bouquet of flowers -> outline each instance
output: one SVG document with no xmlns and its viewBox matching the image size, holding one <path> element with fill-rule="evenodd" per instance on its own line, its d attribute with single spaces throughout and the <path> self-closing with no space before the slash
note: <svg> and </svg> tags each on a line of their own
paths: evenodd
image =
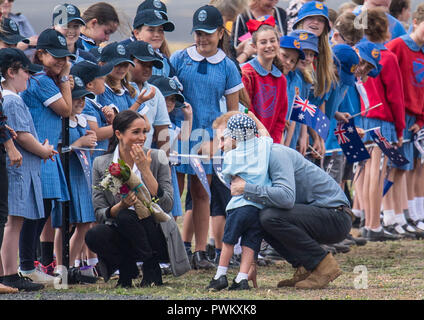
<svg viewBox="0 0 424 320">
<path fill-rule="evenodd" d="M 170 216 L 164 212 L 160 206 L 156 202 L 158 201 L 153 200 L 147 188 L 141 181 L 139 177 L 134 173 L 131 170 L 123 160 L 119 159 L 117 163 L 112 163 L 106 171 L 105 177 L 103 179 L 100 183 L 100 189 L 111 191 L 113 195 L 121 195 L 122 197 L 126 197 L 130 191 L 134 191 L 137 197 L 137 201 L 134 206 L 137 216 L 141 219 L 147 218 L 152 214 L 157 223 L 169 221 Z"/>
</svg>

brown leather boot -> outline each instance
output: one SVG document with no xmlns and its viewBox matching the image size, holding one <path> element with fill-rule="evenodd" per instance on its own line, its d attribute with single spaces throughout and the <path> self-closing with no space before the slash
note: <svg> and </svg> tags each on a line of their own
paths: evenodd
<svg viewBox="0 0 424 320">
<path fill-rule="evenodd" d="M 303 266 L 301 266 L 297 268 L 292 278 L 290 279 L 281 280 L 277 285 L 278 288 L 285 287 L 294 287 L 296 283 L 301 281 L 307 278 L 311 273 L 311 272 L 306 270 Z"/>
<path fill-rule="evenodd" d="M 339 267 L 337 262 L 334 258 L 330 252 L 318 265 L 306 279 L 295 284 L 295 288 L 304 289 L 318 289 L 325 288 L 330 282 L 334 280 L 339 276 L 340 276 L 342 272 Z"/>
</svg>

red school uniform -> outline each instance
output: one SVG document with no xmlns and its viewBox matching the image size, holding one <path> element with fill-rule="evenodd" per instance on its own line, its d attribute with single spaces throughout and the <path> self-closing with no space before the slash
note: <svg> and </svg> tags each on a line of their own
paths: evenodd
<svg viewBox="0 0 424 320">
<path fill-rule="evenodd" d="M 397 57 L 402 77 L 404 98 L 406 113 L 416 117 L 416 122 L 421 128 L 424 124 L 424 49 L 419 47 L 410 37 L 408 34 L 389 42 L 386 47 L 394 53 Z"/>
<path fill-rule="evenodd" d="M 285 120 L 288 108 L 287 87 L 287 81 L 284 75 L 274 66 L 270 72 L 266 70 L 260 65 L 259 61 L 255 58 L 242 66 L 242 80 L 251 101 L 251 105 L 249 110 L 253 112 L 258 119 L 263 123 L 275 143 L 281 143 L 282 138 L 285 126 Z"/>
</svg>

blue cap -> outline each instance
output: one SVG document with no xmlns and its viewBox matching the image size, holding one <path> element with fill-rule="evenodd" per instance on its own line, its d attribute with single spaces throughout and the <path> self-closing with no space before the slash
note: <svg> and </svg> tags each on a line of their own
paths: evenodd
<svg viewBox="0 0 424 320">
<path fill-rule="evenodd" d="M 303 49 L 301 45 L 299 40 L 295 37 L 289 36 L 284 36 L 280 38 L 280 48 L 284 48 L 297 50 L 299 54 L 299 59 L 303 60 L 305 59 L 305 55 L 302 49 Z"/>
<path fill-rule="evenodd" d="M 159 76 L 155 75 L 157 76 L 153 76 L 147 81 L 151 84 L 157 87 L 161 92 L 165 98 L 169 96 L 175 95 L 177 101 L 176 108 L 181 107 L 182 107 L 185 101 L 185 99 L 178 87 L 178 86 L 174 79 L 167 77 L 163 76 Z"/>
<path fill-rule="evenodd" d="M 0 32 L 0 40 L 8 44 L 16 44 L 22 41 L 23 42 L 29 45 L 30 41 L 30 40 L 24 37 L 20 34 L 20 31 L 18 26 L 14 20 L 4 17 L 1 20 L 1 28 L 2 32 Z"/>
<path fill-rule="evenodd" d="M 133 66 L 135 66 L 134 62 L 132 61 L 130 53 L 125 47 L 125 46 L 117 42 L 114 42 L 107 45 L 107 46 L 102 49 L 99 61 L 102 62 L 110 63 L 114 66 L 118 65 L 124 62 L 128 62 Z"/>
<path fill-rule="evenodd" d="M 372 77 L 376 77 L 381 72 L 382 66 L 379 62 L 381 58 L 381 53 L 378 47 L 373 43 L 367 40 L 363 40 L 358 43 L 355 47 L 360 57 L 361 58 L 374 66 L 374 68 L 368 75 Z"/>
<path fill-rule="evenodd" d="M 223 20 L 222 15 L 219 10 L 215 7 L 210 5 L 205 5 L 196 10 L 193 16 L 193 24 L 192 33 L 197 30 L 205 32 L 211 34 L 215 32 L 218 28 L 223 26 L 224 24 Z"/>
<path fill-rule="evenodd" d="M 72 66 L 70 74 L 74 76 L 78 76 L 83 82 L 85 86 L 90 82 L 97 78 L 106 76 L 112 72 L 114 66 L 111 64 L 107 64 L 103 66 L 100 66 L 93 62 L 86 60 L 84 60 Z"/>
<path fill-rule="evenodd" d="M 304 4 L 299 10 L 297 19 L 294 23 L 293 25 L 293 29 L 295 29 L 296 25 L 303 20 L 308 17 L 315 16 L 321 16 L 325 17 L 327 22 L 328 30 L 330 30 L 330 21 L 328 15 L 329 15 L 328 11 L 328 7 L 321 2 L 317 1 L 312 1 Z"/>
<path fill-rule="evenodd" d="M 71 93 L 72 97 L 72 99 L 79 99 L 85 97 L 87 97 L 91 99 L 95 99 L 95 95 L 91 92 L 87 90 L 84 83 L 82 79 L 76 75 L 73 75 L 74 83 L 74 88 L 73 88 Z"/>
<path fill-rule="evenodd" d="M 140 4 L 137 9 L 137 13 L 140 11 L 150 9 L 161 11 L 166 14 L 167 13 L 167 9 L 166 4 L 159 0 L 146 0 Z"/>
<path fill-rule="evenodd" d="M 342 83 L 351 86 L 355 86 L 355 74 L 354 74 L 359 63 L 359 57 L 353 48 L 348 45 L 344 44 L 338 44 L 333 47 L 334 61 L 337 67 L 339 76 Z"/>
<path fill-rule="evenodd" d="M 156 10 L 150 9 L 145 9 L 147 10 L 142 10 L 137 13 L 134 19 L 133 25 L 133 29 L 137 29 L 143 25 L 152 26 L 163 26 L 163 30 L 167 32 L 172 32 L 175 28 L 174 22 L 168 21 L 168 17 L 164 12 Z"/>
<path fill-rule="evenodd" d="M 65 26 L 72 21 L 78 21 L 81 25 L 85 25 L 85 21 L 83 20 L 81 16 L 80 11 L 76 6 L 72 4 L 64 3 L 65 4 L 58 5 L 54 8 L 53 13 L 52 24 L 53 26 L 58 25 L 65 25 Z"/>
<path fill-rule="evenodd" d="M 301 44 L 302 50 L 308 49 L 313 51 L 317 54 L 319 54 L 319 48 L 318 50 L 319 43 L 319 39 L 314 33 L 304 30 L 294 30 L 288 35 L 290 36 L 298 38 Z"/>
</svg>

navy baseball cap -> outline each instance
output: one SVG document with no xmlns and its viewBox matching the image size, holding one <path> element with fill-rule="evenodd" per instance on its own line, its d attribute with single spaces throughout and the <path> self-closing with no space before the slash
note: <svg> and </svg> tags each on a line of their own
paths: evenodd
<svg viewBox="0 0 424 320">
<path fill-rule="evenodd" d="M 16 62 L 20 62 L 24 70 L 28 70 L 30 73 L 34 74 L 42 71 L 43 70 L 43 66 L 36 64 L 31 63 L 31 62 L 22 50 L 15 48 L 5 48 L 0 50 L 0 65 L 5 66 L 10 66 L 14 63 Z"/>
<path fill-rule="evenodd" d="M 151 9 L 161 11 L 166 14 L 167 12 L 167 8 L 165 4 L 162 1 L 158 0 L 146 0 L 140 4 L 137 9 L 137 14 L 139 11 Z"/>
<path fill-rule="evenodd" d="M 134 19 L 133 25 L 133 29 L 136 29 L 144 25 L 151 26 L 163 26 L 164 31 L 169 32 L 174 31 L 175 27 L 174 23 L 168 21 L 168 17 L 164 12 L 156 10 L 150 9 L 145 9 L 147 10 L 142 10 L 137 13 Z"/>
<path fill-rule="evenodd" d="M 86 90 L 85 85 L 83 81 L 79 76 L 75 75 L 73 75 L 74 83 L 74 87 L 71 93 L 72 95 L 72 99 L 77 99 L 85 97 L 87 97 L 91 99 L 95 99 L 95 97 L 94 93 L 90 92 L 91 91 Z"/>
<path fill-rule="evenodd" d="M 100 66 L 90 61 L 85 60 L 78 63 L 71 67 L 70 75 L 77 76 L 82 80 L 85 85 L 97 78 L 106 76 L 112 72 L 113 68 L 113 64 L 107 64 L 103 66 Z"/>
<path fill-rule="evenodd" d="M 309 1 L 311 2 L 306 2 L 300 9 L 298 13 L 297 19 L 294 23 L 293 25 L 293 29 L 295 29 L 296 25 L 306 18 L 308 17 L 317 16 L 322 16 L 326 19 L 328 30 L 330 30 L 330 26 L 329 13 L 328 7 L 321 2 L 317 1 Z"/>
<path fill-rule="evenodd" d="M 69 57 L 74 61 L 77 57 L 68 50 L 66 38 L 59 32 L 53 29 L 46 29 L 39 35 L 36 47 L 36 49 L 43 49 L 45 50 L 54 57 L 58 58 Z"/>
<path fill-rule="evenodd" d="M 131 56 L 141 61 L 146 62 L 153 62 L 153 66 L 158 69 L 162 69 L 163 68 L 163 64 L 162 60 L 155 52 L 153 48 L 149 43 L 142 41 L 134 41 L 129 44 L 128 44 L 127 48 Z"/>
<path fill-rule="evenodd" d="M 2 32 L 0 34 L 0 40 L 8 44 L 16 44 L 22 41 L 23 42 L 29 45 L 30 41 L 30 40 L 20 35 L 19 27 L 18 26 L 14 20 L 4 17 L 3 17 L 1 21 L 1 28 Z"/>
<path fill-rule="evenodd" d="M 319 44 L 319 40 L 317 36 L 314 34 L 308 31 L 304 30 L 294 30 L 288 35 L 290 36 L 298 38 L 301 44 L 302 50 L 308 49 L 313 51 L 317 54 L 319 54 L 319 50 L 318 48 Z"/>
<path fill-rule="evenodd" d="M 97 48 L 97 46 L 92 48 L 89 51 L 89 53 L 93 55 L 97 60 L 98 61 L 99 61 L 103 47 L 98 46 Z"/>
<path fill-rule="evenodd" d="M 131 59 L 131 57 L 129 52 L 125 47 L 125 46 L 117 42 L 113 42 L 108 45 L 102 49 L 99 61 L 109 63 L 113 65 L 114 66 L 118 65 L 124 62 L 128 62 L 133 66 L 135 66 L 134 62 Z"/>
<path fill-rule="evenodd" d="M 164 97 L 167 97 L 175 94 L 177 102 L 176 107 L 180 107 L 184 104 L 185 100 L 185 99 L 178 87 L 177 83 L 172 78 L 161 76 L 153 76 L 147 81 L 151 84 L 155 86 L 160 90 Z"/>
<path fill-rule="evenodd" d="M 193 16 L 193 24 L 192 33 L 197 30 L 205 32 L 211 34 L 215 32 L 218 28 L 223 26 L 224 22 L 222 16 L 220 12 L 215 6 L 205 5 L 196 10 Z"/>
<path fill-rule="evenodd" d="M 367 40 L 362 40 L 355 46 L 356 50 L 356 51 L 360 57 L 362 59 L 368 62 L 374 66 L 374 68 L 368 75 L 372 77 L 376 77 L 381 72 L 382 66 L 379 62 L 380 62 L 381 57 L 381 53 L 378 47 L 373 43 Z"/>
<path fill-rule="evenodd" d="M 80 10 L 75 6 L 74 5 L 65 3 L 65 4 L 58 5 L 54 8 L 53 13 L 52 25 L 54 26 L 56 25 L 65 26 L 72 21 L 76 21 L 83 25 L 85 25 L 85 21 L 81 18 Z"/>
<path fill-rule="evenodd" d="M 334 55 L 334 61 L 337 67 L 339 76 L 342 83 L 351 86 L 355 86 L 355 74 L 356 68 L 359 63 L 359 57 L 353 48 L 348 45 L 344 44 L 337 44 L 332 48 Z"/>
<path fill-rule="evenodd" d="M 305 55 L 302 49 L 302 47 L 299 40 L 295 37 L 289 36 L 284 36 L 280 38 L 280 48 L 294 49 L 294 50 L 298 51 L 300 60 L 304 60 L 305 59 Z"/>
</svg>

